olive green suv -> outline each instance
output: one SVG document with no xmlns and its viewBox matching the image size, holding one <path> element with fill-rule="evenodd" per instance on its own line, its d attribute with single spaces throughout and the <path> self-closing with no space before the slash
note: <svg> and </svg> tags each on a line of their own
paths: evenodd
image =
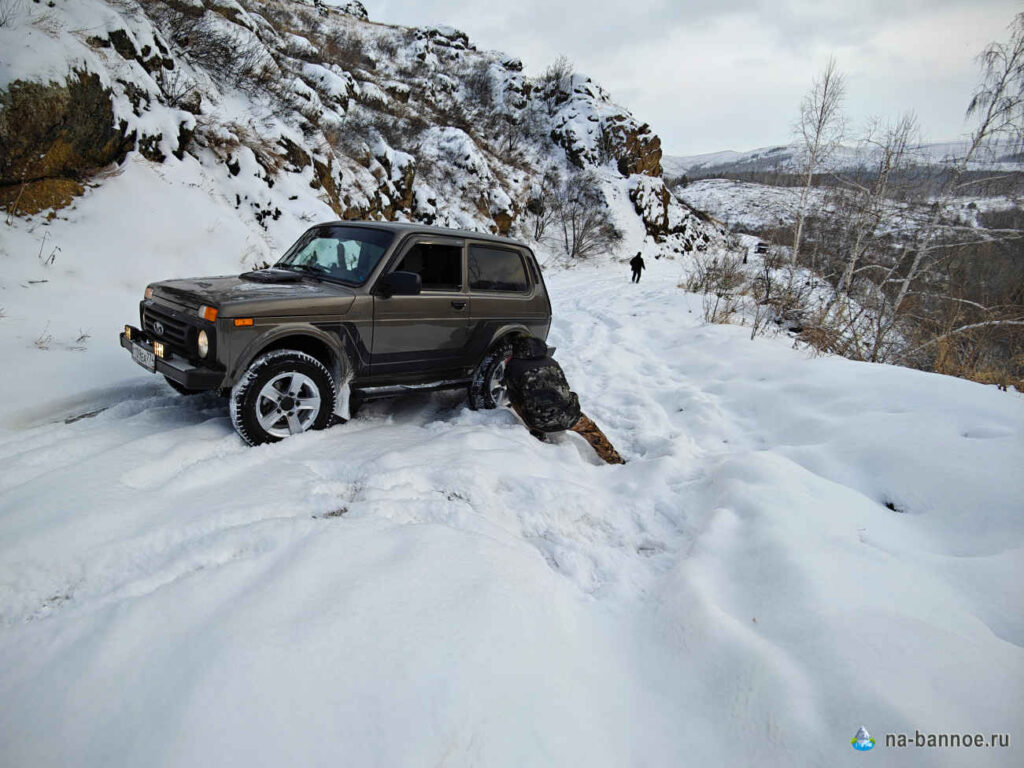
<svg viewBox="0 0 1024 768">
<path fill-rule="evenodd" d="M 239 434 L 253 446 L 332 424 L 346 384 L 350 387 L 349 411 L 363 401 L 419 390 L 466 387 L 472 408 L 492 408 L 505 403 L 504 369 L 516 338 L 531 336 L 547 339 L 552 307 L 533 251 L 518 241 L 484 234 L 404 223 L 338 222 L 319 224 L 307 230 L 274 266 L 236 276 L 168 280 L 149 285 L 140 306 L 140 327 L 126 325 L 119 340 L 140 366 L 163 377 L 183 395 L 213 389 L 230 395 L 230 416 Z"/>
</svg>

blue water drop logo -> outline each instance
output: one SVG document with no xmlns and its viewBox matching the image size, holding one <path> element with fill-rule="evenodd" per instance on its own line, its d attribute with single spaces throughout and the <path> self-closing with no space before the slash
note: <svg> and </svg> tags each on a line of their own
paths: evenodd
<svg viewBox="0 0 1024 768">
<path fill-rule="evenodd" d="M 851 740 L 851 744 L 853 748 L 859 751 L 868 751 L 874 748 L 875 741 L 864 726 L 861 726 Z"/>
</svg>

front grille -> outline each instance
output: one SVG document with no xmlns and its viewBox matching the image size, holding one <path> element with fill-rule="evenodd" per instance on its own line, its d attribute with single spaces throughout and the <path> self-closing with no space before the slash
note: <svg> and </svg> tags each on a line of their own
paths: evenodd
<svg viewBox="0 0 1024 768">
<path fill-rule="evenodd" d="M 163 342 L 173 351 L 187 357 L 191 356 L 190 341 L 190 328 L 186 322 L 168 311 L 152 305 L 145 308 L 143 315 L 143 330 L 152 337 Z"/>
</svg>

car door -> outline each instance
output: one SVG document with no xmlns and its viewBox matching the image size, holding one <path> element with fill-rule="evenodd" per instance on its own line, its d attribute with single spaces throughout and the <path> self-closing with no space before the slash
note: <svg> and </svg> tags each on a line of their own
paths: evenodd
<svg viewBox="0 0 1024 768">
<path fill-rule="evenodd" d="M 470 323 L 470 300 L 466 278 L 464 240 L 421 236 L 402 246 L 383 274 L 395 271 L 415 272 L 421 276 L 422 290 L 419 295 L 386 297 L 376 289 L 373 294 L 374 329 L 371 356 L 371 375 L 375 383 L 428 381 L 461 376 L 467 364 Z"/>
<path fill-rule="evenodd" d="M 530 333 L 542 339 L 547 337 L 550 323 L 550 306 L 532 262 L 519 248 L 496 243 L 470 243 L 467 249 L 468 279 L 472 300 L 471 315 L 474 331 L 474 352 L 481 356 L 497 333 L 507 326 L 525 327 Z"/>
</svg>

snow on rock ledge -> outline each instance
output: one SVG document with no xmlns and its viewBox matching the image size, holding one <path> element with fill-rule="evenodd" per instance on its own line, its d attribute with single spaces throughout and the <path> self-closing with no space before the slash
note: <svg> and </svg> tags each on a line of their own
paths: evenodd
<svg viewBox="0 0 1024 768">
<path fill-rule="evenodd" d="M 677 251 L 679 246 L 686 253 L 697 247 L 700 251 L 710 240 L 705 224 L 692 213 L 689 208 L 676 199 L 662 179 L 637 174 L 630 177 L 628 186 L 630 199 L 637 213 L 643 221 L 647 234 L 657 242 L 661 243 L 671 238 Z"/>
</svg>

